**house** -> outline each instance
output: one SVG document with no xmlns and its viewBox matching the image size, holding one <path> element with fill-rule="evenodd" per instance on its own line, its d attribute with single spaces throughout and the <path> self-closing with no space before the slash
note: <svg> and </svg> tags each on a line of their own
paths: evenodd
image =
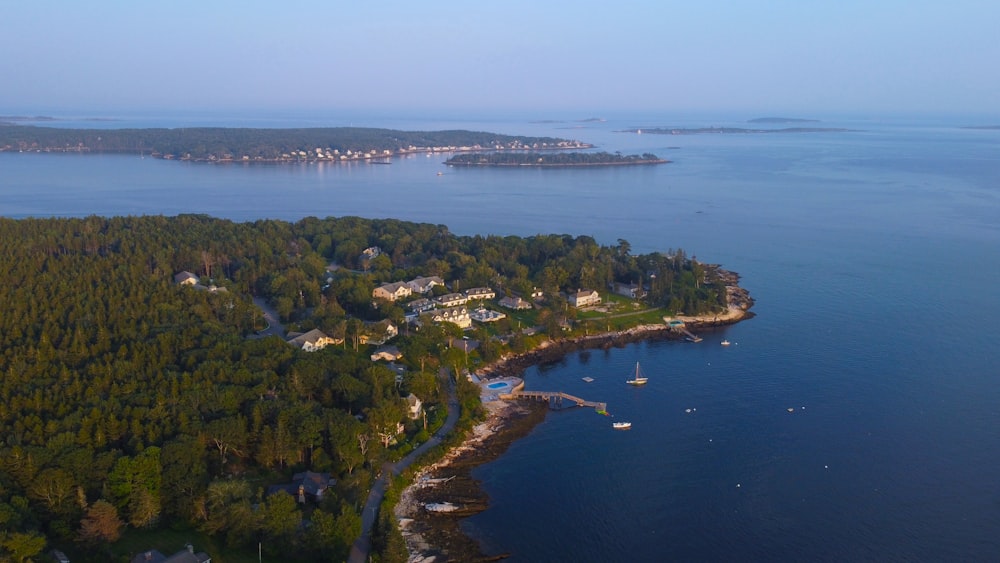
<svg viewBox="0 0 1000 563">
<path fill-rule="evenodd" d="M 420 417 L 422 406 L 422 401 L 412 393 L 406 397 L 407 405 L 407 413 L 410 419 L 414 420 Z"/>
<path fill-rule="evenodd" d="M 289 338 L 285 341 L 307 352 L 319 350 L 331 344 L 340 344 L 344 340 L 330 337 L 318 329 L 314 329 L 304 333 L 289 333 Z"/>
<path fill-rule="evenodd" d="M 377 246 L 372 246 L 362 251 L 360 258 L 363 261 L 367 261 L 373 259 L 381 254 L 381 249 Z"/>
<path fill-rule="evenodd" d="M 193 546 L 188 544 L 185 549 L 167 557 L 157 550 L 153 549 L 139 553 L 131 559 L 131 563 L 211 563 L 211 558 L 206 552 L 195 552 Z"/>
<path fill-rule="evenodd" d="M 484 323 L 489 322 L 495 322 L 507 317 L 506 314 L 497 311 L 489 310 L 484 307 L 479 307 L 470 314 L 471 319 L 475 321 Z"/>
<path fill-rule="evenodd" d="M 465 291 L 465 293 L 469 300 L 492 299 L 496 297 L 495 291 L 487 287 L 478 287 L 476 288 L 471 288 Z"/>
<path fill-rule="evenodd" d="M 598 292 L 594 290 L 581 290 L 576 293 L 569 295 L 569 304 L 575 307 L 583 307 L 600 304 L 601 302 L 601 298 Z"/>
<path fill-rule="evenodd" d="M 408 303 L 407 306 L 411 312 L 418 314 L 432 309 L 436 306 L 432 301 L 426 298 L 420 298 L 415 300 Z"/>
<path fill-rule="evenodd" d="M 645 291 L 639 286 L 635 284 L 627 284 L 616 282 L 612 284 L 613 293 L 634 299 L 637 299 L 645 296 Z"/>
<path fill-rule="evenodd" d="M 406 283 L 413 292 L 421 294 L 429 293 L 435 286 L 444 286 L 444 280 L 437 276 L 432 276 L 428 277 L 418 277 Z"/>
<path fill-rule="evenodd" d="M 373 290 L 373 298 L 378 299 L 383 299 L 394 302 L 399 299 L 410 296 L 412 292 L 411 288 L 404 282 L 394 282 L 381 285 Z"/>
<path fill-rule="evenodd" d="M 544 293 L 542 289 L 536 287 L 532 289 L 532 290 L 530 295 L 531 299 L 536 301 L 540 300 L 544 298 Z"/>
<path fill-rule="evenodd" d="M 521 310 L 532 309 L 532 304 L 519 297 L 505 296 L 498 301 L 499 305 L 506 308 L 516 310 Z"/>
<path fill-rule="evenodd" d="M 453 307 L 466 304 L 469 299 L 465 294 L 459 293 L 451 293 L 442 295 L 434 299 L 434 302 L 441 307 Z"/>
<path fill-rule="evenodd" d="M 370 357 L 372 361 L 384 360 L 389 361 L 394 361 L 402 358 L 403 356 L 402 352 L 395 346 L 381 346 L 372 353 Z"/>
<path fill-rule="evenodd" d="M 303 503 L 307 500 L 321 501 L 326 491 L 331 487 L 336 484 L 336 480 L 332 478 L 330 473 L 319 473 L 307 471 L 294 474 L 291 483 L 269 486 L 266 493 L 267 497 L 282 491 L 292 495 L 299 503 Z"/>
<path fill-rule="evenodd" d="M 174 276 L 174 281 L 179 285 L 187 285 L 192 286 L 198 284 L 199 280 L 198 276 L 190 272 L 186 271 L 182 271 Z"/>
<path fill-rule="evenodd" d="M 383 320 L 375 323 L 366 324 L 363 333 L 359 335 L 358 339 L 360 344 L 365 344 L 382 345 L 398 335 L 398 329 L 390 320 Z"/>
<path fill-rule="evenodd" d="M 436 309 L 430 313 L 433 321 L 437 323 L 444 322 L 451 322 L 464 329 L 470 327 L 472 323 L 467 307 L 461 306 L 443 309 Z"/>
</svg>

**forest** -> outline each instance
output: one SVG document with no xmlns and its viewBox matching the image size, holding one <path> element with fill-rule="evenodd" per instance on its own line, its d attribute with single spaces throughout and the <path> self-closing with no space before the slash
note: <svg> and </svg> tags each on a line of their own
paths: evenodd
<svg viewBox="0 0 1000 563">
<path fill-rule="evenodd" d="M 480 414 L 478 390 L 457 373 L 559 334 L 575 319 L 564 294 L 586 286 L 606 291 L 612 282 L 646 284 L 648 305 L 695 314 L 725 306 L 726 289 L 707 266 L 680 250 L 634 255 L 627 240 L 605 247 L 586 235 L 455 236 L 445 226 L 353 217 L 240 223 L 198 215 L 0 220 L 0 505 L 0 560 L 30 561 L 47 548 L 57 547 L 80 561 L 128 560 L 119 543 L 138 531 L 189 530 L 212 537 L 234 553 L 258 547 L 289 560 L 343 560 L 360 529 L 359 510 L 383 461 L 399 458 L 429 437 L 445 418 L 447 381 L 456 383 L 462 406 L 460 429 L 469 429 Z M 446 343 L 463 332 L 449 323 L 407 326 L 393 342 L 403 353 L 403 378 L 381 362 L 373 362 L 363 337 L 379 319 L 405 325 L 403 304 L 371 299 L 376 285 L 420 276 L 440 276 L 455 288 L 492 287 L 499 295 L 526 295 L 538 286 L 547 296 L 536 308 L 539 333 L 527 338 L 509 323 L 470 331 L 483 345 L 470 355 Z M 277 336 L 259 337 L 264 322 L 253 298 L 266 299 L 291 330 L 320 329 L 343 342 L 312 353 L 299 350 Z M 265 494 L 269 486 L 289 482 L 293 474 L 306 470 L 328 474 L 336 482 L 319 502 L 300 503 L 288 493 Z M 404 397 L 412 393 L 423 401 L 427 418 L 409 420 Z M 177 285 L 173 276 L 184 271 L 195 273 L 212 291 Z M 378 246 L 377 257 L 362 251 Z"/>
<path fill-rule="evenodd" d="M 395 155 L 411 151 L 427 150 L 433 147 L 477 147 L 510 149 L 587 148 L 586 144 L 559 138 L 514 136 L 461 130 L 435 131 L 403 131 L 386 129 L 353 127 L 284 129 L 203 127 L 197 128 L 83 129 L 0 124 L 0 151 L 48 151 L 146 154 L 159 157 L 192 160 L 298 161 L 370 153 Z"/>
<path fill-rule="evenodd" d="M 557 167 L 574 166 L 602 166 L 625 165 L 658 164 L 668 162 L 651 153 L 624 155 L 620 153 L 596 152 L 591 153 L 579 152 L 562 152 L 546 154 L 534 152 L 490 152 L 486 153 L 463 153 L 455 155 L 448 159 L 445 164 L 455 166 L 549 166 Z"/>
</svg>

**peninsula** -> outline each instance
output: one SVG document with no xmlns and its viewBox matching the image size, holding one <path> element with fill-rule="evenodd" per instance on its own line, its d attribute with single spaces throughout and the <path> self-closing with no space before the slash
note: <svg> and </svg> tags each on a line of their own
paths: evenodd
<svg viewBox="0 0 1000 563">
<path fill-rule="evenodd" d="M 593 167 L 661 164 L 669 162 L 650 153 L 639 155 L 623 155 L 619 153 L 598 152 L 594 153 L 572 152 L 561 152 L 546 154 L 534 152 L 489 152 L 487 153 L 467 153 L 457 154 L 445 161 L 446 165 L 463 167 Z"/>
<path fill-rule="evenodd" d="M 0 514 L 7 514 L 6 531 L 39 550 L 47 544 L 78 560 L 128 559 L 137 542 L 156 541 L 181 532 L 215 557 L 225 552 L 247 560 L 258 557 L 261 536 L 266 556 L 294 561 L 344 561 L 359 543 L 389 561 L 406 549 L 391 507 L 414 469 L 435 462 L 466 439 L 496 408 L 470 376 L 518 373 L 522 366 L 582 347 L 611 346 L 639 339 L 684 337 L 664 317 L 695 327 L 697 322 L 728 323 L 745 317 L 752 302 L 732 274 L 676 249 L 639 254 L 623 239 L 606 246 L 585 235 L 457 236 L 441 225 L 350 217 L 240 223 L 198 215 L 0 220 L 0 300 L 9 306 L 0 319 L 0 437 Z M 376 509 L 385 490 L 392 491 L 381 511 Z"/>
<path fill-rule="evenodd" d="M 593 148 L 590 144 L 561 138 L 516 136 L 460 130 L 434 131 L 404 131 L 387 129 L 350 127 L 279 129 L 253 128 L 217 128 L 79 129 L 11 124 L 0 124 L 0 152 L 52 152 L 141 154 L 163 159 L 221 163 L 234 162 L 332 162 L 381 160 L 414 153 L 433 153 L 491 151 L 543 151 L 584 149 Z"/>
</svg>

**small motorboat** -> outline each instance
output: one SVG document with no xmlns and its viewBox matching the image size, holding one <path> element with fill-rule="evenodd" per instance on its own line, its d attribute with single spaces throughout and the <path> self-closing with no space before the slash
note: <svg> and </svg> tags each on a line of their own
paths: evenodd
<svg viewBox="0 0 1000 563">
<path fill-rule="evenodd" d="M 619 430 L 626 430 L 631 428 L 632 423 L 630 422 L 613 422 L 612 426 L 613 426 L 614 429 Z"/>
<path fill-rule="evenodd" d="M 724 339 L 721 343 L 722 346 L 729 346 L 730 344 L 730 342 L 729 341 Z"/>
</svg>

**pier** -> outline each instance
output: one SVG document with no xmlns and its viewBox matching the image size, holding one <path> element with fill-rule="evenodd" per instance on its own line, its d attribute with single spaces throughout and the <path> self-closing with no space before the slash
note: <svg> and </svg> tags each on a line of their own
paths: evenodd
<svg viewBox="0 0 1000 563">
<path fill-rule="evenodd" d="M 565 402 L 575 403 L 575 406 L 579 406 L 592 407 L 599 411 L 606 411 L 606 403 L 602 402 L 590 401 L 563 392 L 533 391 L 516 390 L 509 393 L 500 394 L 499 398 L 505 400 L 530 399 L 539 400 L 543 400 L 549 403 L 550 408 L 563 408 Z"/>
<path fill-rule="evenodd" d="M 663 317 L 664 321 L 672 331 L 679 332 L 685 335 L 690 342 L 701 342 L 702 338 L 687 330 L 685 322 L 679 319 L 668 317 Z"/>
</svg>

